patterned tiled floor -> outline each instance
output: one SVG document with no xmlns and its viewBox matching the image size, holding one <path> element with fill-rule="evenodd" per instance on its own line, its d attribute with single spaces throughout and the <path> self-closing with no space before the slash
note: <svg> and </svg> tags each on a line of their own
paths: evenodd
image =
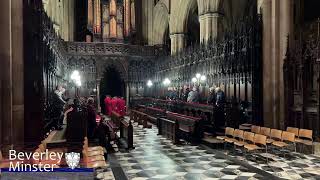
<svg viewBox="0 0 320 180">
<path fill-rule="evenodd" d="M 297 153 L 292 153 L 284 158 L 277 155 L 272 156 L 267 164 L 265 159 L 259 158 L 254 158 L 250 155 L 246 159 L 241 153 L 230 151 L 227 156 L 223 150 L 213 150 L 203 146 L 194 146 L 186 144 L 182 145 L 173 145 L 170 140 L 157 135 L 157 130 L 154 126 L 152 129 L 144 129 L 136 124 L 134 124 L 134 144 L 135 148 L 129 152 L 123 152 L 119 151 L 114 154 L 118 164 L 122 169 L 128 179 L 136 180 L 163 179 L 221 179 L 275 179 L 278 177 L 288 179 L 320 179 L 320 158 L 310 155 L 304 155 Z M 111 168 L 97 170 L 97 178 L 100 179 L 120 179 L 113 175 Z"/>
<path fill-rule="evenodd" d="M 157 128 L 147 129 L 143 129 L 135 124 L 134 131 L 134 137 L 135 149 L 127 153 L 118 152 L 115 154 L 128 179 L 144 179 L 142 180 L 151 179 L 217 179 L 215 178 L 224 179 L 260 179 L 262 176 L 248 169 L 225 158 L 224 155 L 218 155 L 209 151 L 203 147 L 187 145 L 182 145 L 178 146 L 171 143 L 171 141 L 157 135 Z"/>
<path fill-rule="evenodd" d="M 320 179 L 320 158 L 316 156 L 312 155 L 306 155 L 299 153 L 290 152 L 290 154 L 286 154 L 285 156 L 279 152 L 274 152 L 271 154 L 266 154 L 268 157 L 268 163 L 266 163 L 266 159 L 261 157 L 255 158 L 249 158 L 245 159 L 238 151 L 229 155 L 236 158 L 240 160 L 244 160 L 249 163 L 249 164 L 274 175 L 286 179 Z"/>
</svg>

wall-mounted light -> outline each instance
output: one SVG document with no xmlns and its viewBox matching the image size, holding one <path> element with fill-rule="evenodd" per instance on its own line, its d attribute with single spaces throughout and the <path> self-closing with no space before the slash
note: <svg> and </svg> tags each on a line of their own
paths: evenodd
<svg viewBox="0 0 320 180">
<path fill-rule="evenodd" d="M 168 85 L 172 82 L 167 78 L 165 78 L 165 80 L 163 82 L 164 85 Z"/>
<path fill-rule="evenodd" d="M 192 78 L 192 82 L 195 83 L 199 83 L 200 86 L 200 82 L 202 82 L 206 81 L 206 76 L 204 75 L 199 74 L 201 73 L 197 73 L 195 77 Z"/>
<path fill-rule="evenodd" d="M 80 75 L 79 71 L 75 70 L 74 70 L 71 75 L 71 80 L 73 80 L 76 85 L 80 87 L 81 86 L 81 82 Z"/>
<path fill-rule="evenodd" d="M 200 78 L 201 81 L 206 81 L 206 76 L 202 75 Z"/>
<path fill-rule="evenodd" d="M 197 73 L 196 76 L 197 79 L 200 79 L 201 78 L 201 74 Z"/>
<path fill-rule="evenodd" d="M 149 87 L 153 86 L 153 84 L 151 80 L 148 80 L 147 83 L 148 88 Z"/>
</svg>

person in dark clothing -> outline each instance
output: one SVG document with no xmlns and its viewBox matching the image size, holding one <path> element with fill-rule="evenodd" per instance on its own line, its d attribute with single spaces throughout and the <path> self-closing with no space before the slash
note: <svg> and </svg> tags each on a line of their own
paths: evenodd
<svg viewBox="0 0 320 180">
<path fill-rule="evenodd" d="M 60 85 L 58 85 L 55 90 L 52 97 L 52 109 L 54 116 L 55 125 L 56 129 L 61 130 L 62 130 L 63 116 L 64 105 L 66 104 L 66 100 L 62 96 L 65 91 L 65 89 Z"/>
<path fill-rule="evenodd" d="M 88 98 L 87 103 L 87 114 L 88 112 L 87 119 L 87 135 L 89 139 L 94 137 L 95 130 L 97 125 L 96 122 L 96 113 L 94 105 L 94 99 L 92 98 Z"/>
<path fill-rule="evenodd" d="M 183 96 L 183 101 L 187 102 L 188 97 L 190 90 L 189 88 L 186 88 Z"/>
<path fill-rule="evenodd" d="M 67 114 L 67 123 L 66 136 L 67 142 L 73 142 L 71 143 L 78 142 L 82 142 L 84 137 L 86 136 L 85 131 L 86 131 L 85 126 L 86 128 L 86 120 L 87 114 L 85 110 L 81 107 L 79 99 L 74 99 L 72 106 L 71 104 L 72 110 L 72 111 Z"/>
<path fill-rule="evenodd" d="M 239 108 L 239 105 L 236 99 L 234 97 L 232 101 L 232 106 L 230 112 L 230 122 L 227 122 L 227 126 L 229 127 L 238 128 L 240 124 L 239 123 L 241 122 L 239 122 L 241 115 L 242 117 L 241 112 Z"/>
<path fill-rule="evenodd" d="M 225 97 L 224 92 L 219 88 L 221 87 L 217 87 L 215 90 L 216 97 L 215 110 L 214 114 L 215 118 L 215 124 L 217 128 L 220 127 L 224 127 L 225 125 L 225 117 L 224 113 L 225 111 L 224 107 L 225 103 Z"/>
<path fill-rule="evenodd" d="M 214 89 L 212 86 L 209 91 L 209 95 L 207 100 L 207 104 L 212 105 L 214 105 L 216 101 L 216 95 L 214 91 Z"/>
<path fill-rule="evenodd" d="M 225 103 L 225 96 L 224 92 L 219 88 L 221 87 L 217 87 L 216 90 L 215 95 L 216 93 L 216 105 L 219 107 L 223 107 Z"/>
</svg>

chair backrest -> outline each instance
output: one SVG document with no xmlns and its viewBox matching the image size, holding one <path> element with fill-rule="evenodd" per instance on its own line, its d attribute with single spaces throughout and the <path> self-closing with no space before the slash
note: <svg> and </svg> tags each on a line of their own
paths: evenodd
<svg viewBox="0 0 320 180">
<path fill-rule="evenodd" d="M 266 127 L 261 127 L 260 134 L 264 135 L 268 137 L 270 136 L 270 133 L 271 129 Z"/>
<path fill-rule="evenodd" d="M 298 137 L 299 135 L 299 128 L 291 127 L 287 127 L 286 131 L 289 132 L 296 134 L 294 135 Z"/>
<path fill-rule="evenodd" d="M 43 144 L 40 144 L 38 147 L 41 152 L 45 152 L 46 149 Z"/>
<path fill-rule="evenodd" d="M 226 137 L 228 135 L 233 136 L 234 132 L 234 128 L 226 127 L 225 132 Z"/>
<path fill-rule="evenodd" d="M 304 129 L 300 129 L 299 132 L 299 138 L 302 138 L 300 137 L 305 138 L 312 140 L 313 138 L 312 137 L 313 131 L 312 130 Z"/>
<path fill-rule="evenodd" d="M 267 136 L 259 134 L 255 134 L 254 137 L 254 143 L 258 145 L 262 145 L 266 146 L 266 142 Z"/>
<path fill-rule="evenodd" d="M 282 141 L 296 142 L 295 141 L 295 134 L 291 132 L 285 131 L 283 131 L 282 134 Z"/>
<path fill-rule="evenodd" d="M 254 142 L 254 133 L 245 131 L 244 134 L 244 140 L 247 141 Z"/>
<path fill-rule="evenodd" d="M 275 129 L 271 129 L 270 137 L 273 138 L 280 140 L 282 139 L 282 130 Z"/>
<path fill-rule="evenodd" d="M 244 131 L 239 129 L 236 129 L 234 132 L 234 137 L 237 138 L 238 138 L 243 140 L 244 138 Z"/>
<path fill-rule="evenodd" d="M 0 151 L 0 161 L 4 160 L 3 159 L 3 158 L 1 150 Z"/>
<path fill-rule="evenodd" d="M 261 127 L 259 126 L 252 125 L 251 128 L 251 132 L 259 134 L 260 132 Z"/>
</svg>

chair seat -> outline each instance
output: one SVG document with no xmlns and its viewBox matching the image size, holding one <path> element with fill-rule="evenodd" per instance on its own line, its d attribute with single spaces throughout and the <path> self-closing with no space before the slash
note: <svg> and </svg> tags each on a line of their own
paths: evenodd
<svg viewBox="0 0 320 180">
<path fill-rule="evenodd" d="M 105 161 L 95 161 L 97 162 L 93 162 L 87 163 L 87 168 L 94 168 L 103 167 L 107 167 L 107 165 Z"/>
<path fill-rule="evenodd" d="M 250 151 L 264 149 L 256 145 L 252 144 L 247 144 L 243 146 L 245 147 L 244 148 Z"/>
<path fill-rule="evenodd" d="M 272 144 L 272 145 L 280 147 L 285 147 L 289 145 L 290 144 L 288 144 L 284 142 L 278 141 L 274 141 Z"/>
<path fill-rule="evenodd" d="M 226 136 L 217 136 L 216 138 L 219 140 L 223 140 L 228 137 Z"/>
<path fill-rule="evenodd" d="M 52 164 L 59 165 L 61 164 L 61 160 L 59 163 L 59 160 L 41 160 L 41 163 L 44 164 L 49 164 L 54 165 Z"/>
<path fill-rule="evenodd" d="M 269 138 L 269 139 L 266 140 L 266 143 L 269 144 L 270 144 L 276 140 L 274 140 Z"/>
<path fill-rule="evenodd" d="M 223 140 L 229 143 L 233 143 L 237 141 L 236 139 L 232 138 L 226 138 Z"/>
<path fill-rule="evenodd" d="M 89 157 L 86 159 L 86 162 L 92 162 L 101 161 L 105 161 L 105 157 L 100 155 L 99 156 L 95 156 Z"/>
<path fill-rule="evenodd" d="M 89 147 L 87 148 L 88 152 L 95 151 L 104 151 L 104 148 L 101 146 L 92 146 L 94 147 Z"/>
<path fill-rule="evenodd" d="M 242 141 L 238 141 L 234 142 L 234 145 L 239 146 L 243 146 L 247 144 L 246 142 Z"/>
<path fill-rule="evenodd" d="M 88 157 L 102 155 L 103 157 L 104 153 L 103 151 L 92 151 L 88 152 L 87 150 L 86 154 Z"/>
<path fill-rule="evenodd" d="M 302 139 L 298 138 L 297 139 L 296 137 L 295 142 L 300 143 L 307 145 L 311 145 L 309 146 L 313 145 L 313 142 L 309 140 Z"/>
</svg>

